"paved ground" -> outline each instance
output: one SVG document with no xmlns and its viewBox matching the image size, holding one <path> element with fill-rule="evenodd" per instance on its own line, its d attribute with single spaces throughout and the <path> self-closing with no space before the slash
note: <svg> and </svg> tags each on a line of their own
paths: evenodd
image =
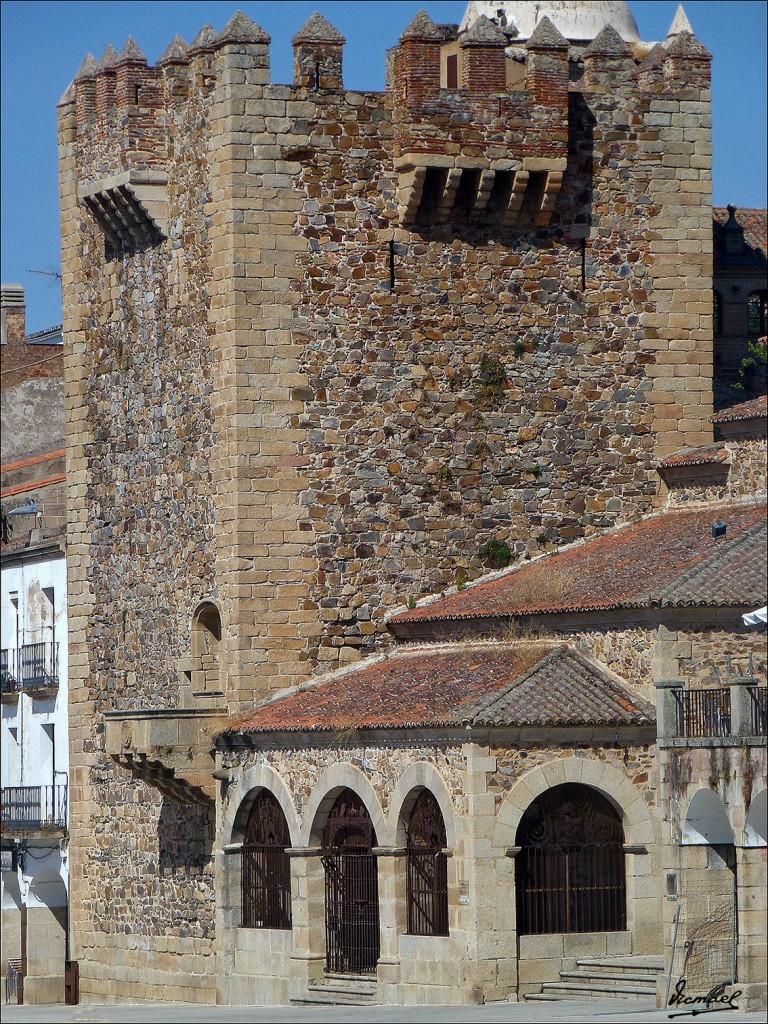
<svg viewBox="0 0 768 1024">
<path fill-rule="evenodd" d="M 461 1007 L 333 1007 L 326 1009 L 306 1007 L 218 1007 L 183 1004 L 147 1005 L 123 1004 L 108 1006 L 85 1005 L 76 1007 L 50 1006 L 2 1006 L 2 1024 L 138 1024 L 143 1021 L 161 1024 L 341 1024 L 363 1021 L 367 1024 L 495 1024 L 515 1024 L 525 1022 L 553 1022 L 643 1024 L 671 1019 L 680 1023 L 731 1019 L 734 1024 L 764 1024 L 766 1015 L 759 1013 L 741 1014 L 728 1011 L 697 1011 L 695 1015 L 658 1010 L 648 1001 L 606 1000 L 588 1002 L 516 1003 Z"/>
</svg>

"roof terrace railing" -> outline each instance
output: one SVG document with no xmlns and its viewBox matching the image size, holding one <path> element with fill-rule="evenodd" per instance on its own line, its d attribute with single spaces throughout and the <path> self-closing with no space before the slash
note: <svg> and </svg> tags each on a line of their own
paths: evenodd
<svg viewBox="0 0 768 1024">
<path fill-rule="evenodd" d="M 764 736 L 768 735 L 768 686 L 749 686 L 748 691 L 750 699 L 750 716 L 751 722 L 750 731 L 753 736 Z"/>
<path fill-rule="evenodd" d="M 729 686 L 697 690 L 674 690 L 675 708 L 675 732 L 678 737 L 723 737 L 731 735 L 731 694 Z"/>
</svg>

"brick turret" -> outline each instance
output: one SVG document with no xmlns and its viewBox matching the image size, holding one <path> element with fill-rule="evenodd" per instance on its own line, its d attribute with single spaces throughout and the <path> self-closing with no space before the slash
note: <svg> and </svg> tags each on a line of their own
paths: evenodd
<svg viewBox="0 0 768 1024">
<path fill-rule="evenodd" d="M 526 63 L 526 88 L 536 103 L 549 107 L 567 109 L 568 97 L 568 42 L 547 17 L 543 17 L 527 42 L 528 52 Z"/>
<path fill-rule="evenodd" d="M 506 91 L 506 68 L 505 49 L 507 42 L 506 36 L 496 25 L 483 15 L 475 21 L 469 30 L 461 36 L 460 43 L 463 58 L 462 67 L 462 87 L 469 89 L 473 89 L 487 93 Z"/>
<path fill-rule="evenodd" d="M 395 59 L 395 93 L 399 102 L 412 106 L 417 105 L 429 97 L 437 97 L 440 87 L 440 45 L 443 38 L 442 34 L 423 8 L 414 17 L 400 37 L 400 47 Z"/>
</svg>

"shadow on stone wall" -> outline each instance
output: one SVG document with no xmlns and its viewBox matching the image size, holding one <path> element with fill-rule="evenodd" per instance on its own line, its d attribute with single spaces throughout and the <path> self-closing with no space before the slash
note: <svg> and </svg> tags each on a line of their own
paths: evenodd
<svg viewBox="0 0 768 1024">
<path fill-rule="evenodd" d="M 158 860 L 161 877 L 169 875 L 200 875 L 209 873 L 213 871 L 212 851 L 215 826 L 213 809 L 194 805 L 183 805 L 165 797 L 161 809 L 158 824 L 159 855 Z"/>
</svg>

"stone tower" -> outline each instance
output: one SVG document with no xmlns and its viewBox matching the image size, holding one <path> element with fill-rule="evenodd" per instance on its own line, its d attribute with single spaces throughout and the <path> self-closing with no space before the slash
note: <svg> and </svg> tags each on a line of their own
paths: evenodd
<svg viewBox="0 0 768 1024">
<path fill-rule="evenodd" d="M 84 995 L 109 999 L 117 977 L 130 997 L 158 999 L 174 989 L 177 957 L 186 955 L 196 999 L 211 998 L 214 953 L 210 737 L 228 715 L 247 709 L 256 699 L 372 650 L 388 609 L 549 544 L 575 539 L 651 510 L 658 497 L 654 461 L 672 450 L 711 438 L 711 242 L 709 53 L 686 31 L 651 50 L 606 26 L 587 44 L 573 45 L 544 17 L 522 44 L 483 15 L 462 32 L 418 13 L 390 57 L 386 92 L 347 92 L 342 79 L 343 36 L 316 14 L 294 36 L 294 82 L 270 82 L 268 33 L 239 13 L 218 34 L 206 24 L 189 47 L 177 36 L 153 68 L 133 42 L 84 62 L 59 106 L 68 437 L 72 811 L 71 846 L 73 958 L 88 958 L 81 980 Z"/>
</svg>

